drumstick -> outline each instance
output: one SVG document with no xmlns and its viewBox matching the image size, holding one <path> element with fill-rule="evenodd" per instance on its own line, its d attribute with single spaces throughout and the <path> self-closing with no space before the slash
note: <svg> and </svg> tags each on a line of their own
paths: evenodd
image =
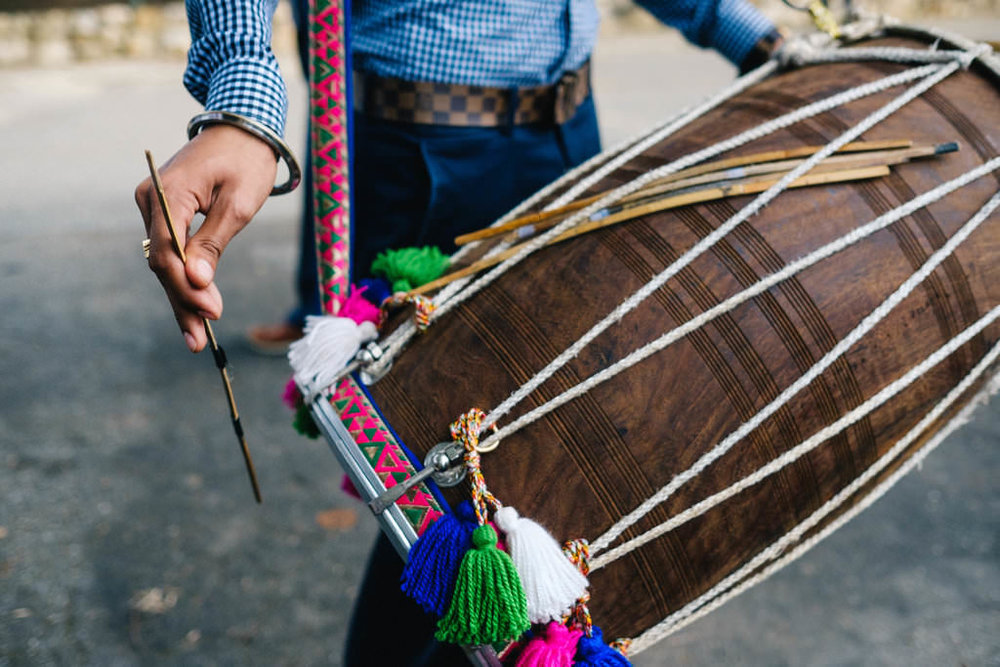
<svg viewBox="0 0 1000 667">
<path fill-rule="evenodd" d="M 584 223 L 562 233 L 547 242 L 546 247 L 588 232 L 653 213 L 692 204 L 716 200 L 734 196 L 760 193 L 775 185 L 781 178 L 753 179 L 716 188 L 707 188 L 626 207 L 604 217 Z M 890 171 L 887 166 L 881 165 L 855 169 L 807 174 L 789 184 L 787 188 L 794 188 L 875 178 L 888 175 Z M 500 263 L 520 252 L 525 244 L 520 244 L 495 255 L 483 259 L 410 291 L 408 296 L 426 293 Z"/>
<path fill-rule="evenodd" d="M 711 173 L 740 167 L 809 156 L 820 150 L 823 146 L 807 146 L 790 149 L 774 150 L 710 162 L 685 169 L 650 183 L 648 187 L 657 186 Z M 546 220 L 578 210 L 596 201 L 608 193 L 604 192 L 575 201 L 560 208 L 528 214 L 502 224 L 461 235 L 454 239 L 454 243 L 460 246 L 475 241 L 495 237 L 517 228 Z M 880 141 L 851 142 L 841 147 L 837 153 L 857 153 L 909 148 L 914 144 L 911 140 L 886 140 Z"/>
<path fill-rule="evenodd" d="M 785 173 L 801 164 L 806 158 L 801 158 L 767 163 L 718 171 L 664 185 L 644 188 L 622 198 L 616 205 L 626 204 L 695 186 L 749 178 L 764 174 Z M 820 173 L 873 166 L 889 166 L 906 162 L 912 159 L 933 156 L 958 150 L 958 144 L 954 142 L 935 145 L 922 145 L 900 150 L 877 151 L 833 156 L 816 165 L 809 173 Z M 562 221 L 565 217 L 543 221 L 530 225 L 525 225 L 515 230 L 518 238 L 523 238 L 548 229 Z"/>
<path fill-rule="evenodd" d="M 256 502 L 261 504 L 262 500 L 254 465 L 245 438 L 230 380 L 225 352 L 218 343 L 208 319 L 202 318 L 205 329 L 216 365 L 221 375 L 227 398 L 232 424 L 240 445 Z M 187 262 L 186 254 L 171 218 L 159 174 L 150 151 L 146 149 L 145 154 L 154 188 L 171 237 L 173 247 L 183 263 Z"/>
</svg>

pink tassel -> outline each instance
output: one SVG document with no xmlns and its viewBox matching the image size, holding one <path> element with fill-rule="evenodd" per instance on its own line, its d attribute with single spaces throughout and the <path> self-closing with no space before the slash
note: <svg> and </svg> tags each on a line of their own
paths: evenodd
<svg viewBox="0 0 1000 667">
<path fill-rule="evenodd" d="M 365 322 L 369 322 L 378 325 L 380 316 L 380 309 L 366 300 L 362 295 L 369 288 L 365 287 L 359 289 L 352 285 L 350 296 L 346 299 L 337 315 L 351 319 L 358 324 Z"/>
<path fill-rule="evenodd" d="M 303 403 L 303 397 L 296 384 L 294 378 L 290 378 L 285 387 L 282 398 L 283 403 L 291 410 L 295 410 Z"/>
<path fill-rule="evenodd" d="M 349 476 L 345 473 L 342 478 L 341 483 L 341 489 L 345 494 L 355 498 L 358 500 L 363 500 L 360 493 L 355 486 Z"/>
<path fill-rule="evenodd" d="M 583 634 L 581 630 L 568 628 L 564 625 L 553 621 L 546 626 L 544 631 L 527 642 L 517 658 L 516 667 L 571 667 L 576 651 L 578 642 Z"/>
</svg>

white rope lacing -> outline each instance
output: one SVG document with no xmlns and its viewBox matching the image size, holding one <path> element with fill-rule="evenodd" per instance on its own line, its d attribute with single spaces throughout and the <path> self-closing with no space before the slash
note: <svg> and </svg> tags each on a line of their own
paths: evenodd
<svg viewBox="0 0 1000 667">
<path fill-rule="evenodd" d="M 689 468 L 676 476 L 667 484 L 591 543 L 591 553 L 595 554 L 607 548 L 615 538 L 633 525 L 655 507 L 669 498 L 678 489 L 696 476 L 754 430 L 823 372 L 869 332 L 901 302 L 976 228 L 989 216 L 1000 202 L 1000 195 L 995 195 L 991 200 L 940 248 L 932 254 L 924 264 L 807 371 L 750 419 L 735 430 L 714 447 L 703 455 Z M 648 541 L 651 537 L 642 541 L 639 537 L 631 540 L 615 550 L 617 557 Z"/>
<path fill-rule="evenodd" d="M 432 319 L 439 318 L 565 230 L 649 183 L 812 116 L 908 81 L 923 80 L 818 151 L 651 280 L 499 406 L 483 421 L 490 424 L 505 415 L 594 339 L 737 226 L 755 214 L 796 179 L 837 150 L 958 69 L 984 54 L 985 50 L 943 51 L 864 47 L 853 52 L 803 49 L 788 57 L 798 64 L 872 59 L 930 63 L 862 85 L 808 105 L 634 179 L 524 245 L 522 251 L 479 278 L 463 280 L 442 291 L 434 301 L 439 306 Z M 804 522 L 702 596 L 641 635 L 632 646 L 635 654 L 729 599 L 788 563 L 871 503 L 971 414 L 972 403 L 960 412 L 958 417 L 869 495 L 814 536 L 783 557 L 784 551 L 880 472 L 947 409 L 997 359 L 998 344 L 961 383 L 884 456 Z M 1000 204 L 997 194 L 922 266 L 808 371 L 756 415 L 592 543 L 592 554 L 600 554 L 621 534 L 757 427 L 854 345 L 910 293 Z M 505 427 L 482 442 L 484 448 L 545 414 L 776 284 L 1000 166 L 1000 157 L 919 197 L 793 263 L 670 332 Z M 595 558 L 591 569 L 598 569 L 702 513 L 788 465 L 884 404 L 1000 317 L 1000 305 L 876 395 L 759 470 L 656 527 Z M 591 173 L 547 205 L 546 211 L 566 204 L 613 171 L 707 110 L 699 107 L 664 125 L 659 132 L 592 159 L 566 178 L 547 187 L 496 223 L 501 224 L 528 210 L 581 173 Z M 412 326 L 403 326 L 387 338 L 387 365 L 413 335 Z M 702 106 L 710 109 L 750 85 L 745 77 Z M 749 576 L 770 560 L 773 564 Z M 1000 385 L 996 380 L 990 386 L 994 393 Z"/>
<path fill-rule="evenodd" d="M 521 251 L 482 276 L 454 282 L 435 297 L 434 321 L 453 309 L 556 236 L 649 183 L 743 145 L 802 120 L 904 83 L 921 79 L 907 91 L 828 144 L 759 196 L 636 292 L 489 414 L 484 423 L 492 423 L 505 415 L 602 333 L 745 220 L 749 219 L 794 181 L 828 156 L 957 70 L 989 52 L 979 44 L 961 51 L 920 50 L 890 47 L 820 50 L 806 45 L 787 49 L 783 58 L 797 65 L 870 60 L 928 64 L 873 81 L 815 102 L 658 168 L 619 187 L 523 246 Z M 757 471 L 633 539 L 607 551 L 615 539 L 765 421 L 862 338 L 929 275 L 1000 205 L 1000 195 L 996 195 L 917 270 L 817 363 L 763 409 L 591 544 L 594 571 L 716 506 L 785 467 L 860 420 L 905 389 L 1000 316 L 999 305 L 908 372 L 851 411 Z M 940 403 L 874 464 L 804 521 L 723 581 L 637 638 L 631 650 L 636 653 L 705 614 L 789 563 L 878 498 L 969 416 L 977 401 L 968 404 L 951 423 L 869 494 L 811 538 L 786 554 L 786 550 L 868 483 L 939 418 L 995 362 L 1000 352 L 1000 343 Z M 796 261 L 646 345 L 504 427 L 481 444 L 487 447 L 758 295 L 782 281 L 984 175 L 1000 168 L 1000 157 L 985 164 L 906 203 Z M 614 171 L 696 118 L 772 73 L 778 65 L 774 60 L 701 105 L 669 121 L 648 136 L 633 139 L 586 162 L 566 176 L 543 189 L 495 223 L 500 224 L 517 217 L 575 179 L 581 179 L 542 209 L 550 210 L 569 203 Z M 375 369 L 385 369 L 413 336 L 416 328 L 406 323 L 383 340 L 386 353 Z M 1000 375 L 991 381 L 988 392 L 1000 391 Z M 505 250 L 510 244 L 498 244 L 488 256 Z"/>
<path fill-rule="evenodd" d="M 674 343 L 774 286 L 870 236 L 880 230 L 968 184 L 1000 168 L 1000 156 L 950 181 L 946 182 L 887 212 L 870 222 L 788 264 L 780 270 L 761 279 L 746 288 L 663 335 L 545 402 L 513 421 L 498 432 L 502 438 L 533 422 Z"/>
<path fill-rule="evenodd" d="M 567 182 L 592 169 L 592 173 L 578 182 L 541 210 L 550 210 L 566 205 L 609 174 L 715 107 L 769 76 L 779 67 L 776 59 L 741 77 L 721 92 L 649 133 L 629 140 L 612 150 L 594 157 L 537 193 L 493 224 L 500 225 L 521 215 Z M 766 135 L 787 125 L 779 125 L 766 129 L 770 124 L 788 118 L 789 114 L 754 129 L 761 133 L 748 136 L 753 130 L 664 166 L 609 193 L 608 197 L 572 216 L 556 227 L 525 244 L 522 251 L 479 278 L 467 277 L 447 286 L 432 299 L 437 310 L 431 317 L 432 323 L 473 295 L 559 234 L 650 182 Z M 966 68 L 973 60 L 989 53 L 988 45 L 975 45 L 966 51 L 941 51 L 912 49 L 900 47 L 877 47 L 842 49 L 818 49 L 805 39 L 791 40 L 782 51 L 784 63 L 799 66 L 839 61 L 885 60 L 892 62 L 959 63 Z M 407 321 L 382 341 L 383 356 L 368 368 L 376 376 L 385 371 L 419 330 Z M 861 96 L 880 92 L 879 86 L 862 95 L 845 97 L 833 96 L 835 106 L 816 110 L 791 122 L 840 106 Z M 484 257 L 492 257 L 510 247 L 510 243 L 498 243 Z M 479 243 L 462 248 L 452 259 L 458 260 Z M 923 75 L 914 71 L 896 83 L 888 84 L 893 86 Z M 872 84 L 866 84 L 846 92 L 851 93 Z"/>
<path fill-rule="evenodd" d="M 596 337 L 631 311 L 686 266 L 714 245 L 737 226 L 755 214 L 794 181 L 839 148 L 860 135 L 957 69 L 958 63 L 947 65 L 929 65 L 873 82 L 847 92 L 856 92 L 870 86 L 885 87 L 887 79 L 907 75 L 919 72 L 924 78 L 890 103 L 885 105 L 842 134 L 785 175 L 773 186 L 759 195 L 736 214 L 704 238 L 613 310 L 579 339 L 489 413 L 484 423 L 491 424 L 506 414 L 561 368 L 575 357 Z M 483 441 L 483 446 L 488 447 L 501 438 L 513 434 L 513 423 L 500 429 Z M 591 208 L 604 203 L 599 201 L 592 206 L 581 211 L 589 216 Z M 517 430 L 530 423 L 518 419 Z M 818 104 L 831 103 L 832 97 Z M 735 139 L 749 133 L 741 133 Z M 785 118 L 798 112 L 778 118 Z M 683 158 L 673 163 L 683 162 Z"/>
<path fill-rule="evenodd" d="M 854 480 L 801 523 L 709 590 L 636 638 L 629 651 L 633 656 L 714 610 L 796 559 L 881 497 L 900 479 L 917 466 L 945 439 L 961 426 L 967 423 L 978 406 L 1000 391 L 1000 372 L 988 380 L 985 388 L 964 406 L 954 418 L 888 477 L 865 496 L 813 536 L 779 559 L 782 554 L 865 486 L 901 455 L 962 396 L 973 386 L 1000 357 L 1000 343 L 997 343 L 957 386 L 883 455 Z M 772 565 L 758 572 L 768 561 L 774 561 Z"/>
<path fill-rule="evenodd" d="M 824 64 L 869 61 L 881 61 L 901 63 L 943 63 L 959 61 L 965 69 L 975 60 L 991 53 L 992 49 L 986 44 L 982 44 L 971 50 L 951 50 L 917 49 L 902 47 L 860 47 L 841 49 L 825 49 L 819 50 L 808 47 L 798 48 L 793 44 L 782 51 L 780 57 L 788 66 L 800 66 Z"/>
</svg>

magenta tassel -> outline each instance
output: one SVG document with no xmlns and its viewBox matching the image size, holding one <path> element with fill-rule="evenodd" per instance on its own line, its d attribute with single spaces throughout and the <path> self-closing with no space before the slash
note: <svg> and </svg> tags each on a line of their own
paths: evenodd
<svg viewBox="0 0 1000 667">
<path fill-rule="evenodd" d="M 363 294 L 368 288 L 366 287 L 359 288 L 352 286 L 350 296 L 346 299 L 338 313 L 339 316 L 349 318 L 358 324 L 366 321 L 371 322 L 377 325 L 380 318 L 380 309 L 366 300 Z"/>
<path fill-rule="evenodd" d="M 546 626 L 544 631 L 531 639 L 517 657 L 516 667 L 571 667 L 577 650 L 577 645 L 583 633 L 578 629 L 571 629 L 557 622 L 553 621 Z"/>
</svg>

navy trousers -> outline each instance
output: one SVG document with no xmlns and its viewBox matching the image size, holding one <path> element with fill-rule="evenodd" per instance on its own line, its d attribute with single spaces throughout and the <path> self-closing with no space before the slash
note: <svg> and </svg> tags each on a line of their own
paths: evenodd
<svg viewBox="0 0 1000 667">
<path fill-rule="evenodd" d="M 354 277 L 364 276 L 376 254 L 383 249 L 437 244 L 446 254 L 454 251 L 453 237 L 486 226 L 551 181 L 599 151 L 599 135 L 593 100 L 588 98 L 571 120 L 561 126 L 520 126 L 501 128 L 466 128 L 404 124 L 356 116 L 355 134 L 354 251 Z M 432 639 L 436 621 L 400 592 L 401 559 L 382 535 L 372 552 L 356 603 L 345 652 L 345 666 L 388 665 L 469 665 L 460 649 Z"/>
</svg>

